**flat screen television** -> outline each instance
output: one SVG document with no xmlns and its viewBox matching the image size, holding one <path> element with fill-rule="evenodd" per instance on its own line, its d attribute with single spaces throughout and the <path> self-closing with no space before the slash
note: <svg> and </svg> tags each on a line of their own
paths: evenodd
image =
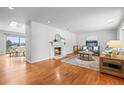
<svg viewBox="0 0 124 93">
<path fill-rule="evenodd" d="M 86 46 L 98 46 L 98 41 L 94 40 L 90 40 L 86 41 Z"/>
</svg>

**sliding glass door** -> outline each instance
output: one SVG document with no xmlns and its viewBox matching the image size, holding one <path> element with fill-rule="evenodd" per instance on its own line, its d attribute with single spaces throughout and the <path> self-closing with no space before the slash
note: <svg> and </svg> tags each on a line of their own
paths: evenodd
<svg viewBox="0 0 124 93">
<path fill-rule="evenodd" d="M 21 47 L 25 47 L 25 38 L 20 37 L 8 36 L 7 35 L 6 48 L 7 52 L 10 50 L 8 49 L 12 47 L 15 48 L 20 46 Z"/>
</svg>

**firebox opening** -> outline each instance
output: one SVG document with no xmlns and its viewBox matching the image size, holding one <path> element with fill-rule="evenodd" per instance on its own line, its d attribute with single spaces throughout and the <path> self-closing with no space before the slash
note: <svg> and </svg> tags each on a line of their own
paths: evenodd
<svg viewBox="0 0 124 93">
<path fill-rule="evenodd" d="M 61 54 L 61 47 L 56 47 L 55 49 L 54 47 L 54 52 L 55 56 L 60 56 Z"/>
</svg>

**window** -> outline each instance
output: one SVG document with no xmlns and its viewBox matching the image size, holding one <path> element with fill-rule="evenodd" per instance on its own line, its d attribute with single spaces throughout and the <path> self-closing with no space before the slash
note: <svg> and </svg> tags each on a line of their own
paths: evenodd
<svg viewBox="0 0 124 93">
<path fill-rule="evenodd" d="M 25 46 L 25 38 L 20 37 L 22 38 L 18 37 L 8 36 L 7 39 L 6 43 L 8 44 L 6 44 L 7 50 L 8 53 L 9 48 L 12 47 Z"/>
</svg>

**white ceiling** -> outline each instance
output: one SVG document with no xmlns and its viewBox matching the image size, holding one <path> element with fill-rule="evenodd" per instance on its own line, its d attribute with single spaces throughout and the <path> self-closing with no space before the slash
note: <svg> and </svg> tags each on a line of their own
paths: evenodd
<svg viewBox="0 0 124 93">
<path fill-rule="evenodd" d="M 16 29 L 11 29 L 9 28 L 7 29 L 8 26 L 11 21 L 15 21 L 19 23 L 24 23 L 28 20 L 36 21 L 42 23 L 42 24 L 46 24 L 52 26 L 62 29 L 67 30 L 74 32 L 81 32 L 92 31 L 109 30 L 113 30 L 117 28 L 123 20 L 124 18 L 124 8 L 97 8 L 93 7 L 87 8 L 82 7 L 74 8 L 65 7 L 67 8 L 58 7 L 54 8 L 49 7 L 45 8 L 41 7 L 33 8 L 21 8 L 17 7 L 13 10 L 9 10 L 6 6 L 6 8 L 2 8 L 1 6 L 0 11 L 0 29 L 13 30 L 17 31 L 18 30 L 22 31 L 23 33 L 23 30 L 21 26 Z M 113 22 L 108 23 L 108 20 L 111 20 L 112 18 Z M 50 23 L 47 22 L 50 21 Z"/>
</svg>

